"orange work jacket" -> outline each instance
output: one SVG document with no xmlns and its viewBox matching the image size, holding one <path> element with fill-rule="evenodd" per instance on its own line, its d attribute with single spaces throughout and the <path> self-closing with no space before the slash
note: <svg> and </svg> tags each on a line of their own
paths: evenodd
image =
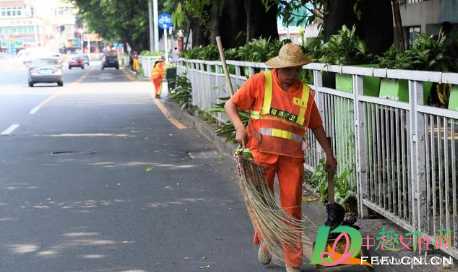
<svg viewBox="0 0 458 272">
<path fill-rule="evenodd" d="M 165 64 L 164 62 L 160 62 L 156 64 L 152 70 L 151 76 L 151 80 L 158 79 L 162 79 L 165 75 Z"/>
<path fill-rule="evenodd" d="M 252 148 L 256 149 L 263 153 L 279 155 L 296 158 L 303 158 L 302 142 L 305 134 L 309 119 L 311 106 L 309 101 L 313 101 L 314 94 L 306 84 L 302 84 L 302 91 L 299 96 L 295 96 L 289 101 L 284 100 L 279 92 L 285 92 L 277 88 L 273 88 L 272 75 L 271 70 L 264 72 L 264 94 L 262 98 L 262 103 L 257 104 L 260 105 L 252 109 L 250 113 L 250 120 L 248 126 L 248 137 L 252 139 L 251 144 Z"/>
</svg>

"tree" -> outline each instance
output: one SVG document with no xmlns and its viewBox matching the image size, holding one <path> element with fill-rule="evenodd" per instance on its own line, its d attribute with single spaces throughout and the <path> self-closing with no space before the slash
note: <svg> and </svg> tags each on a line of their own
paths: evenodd
<svg viewBox="0 0 458 272">
<path fill-rule="evenodd" d="M 323 37 L 326 41 L 332 35 L 336 33 L 345 25 L 351 29 L 355 24 L 357 33 L 365 42 L 370 53 L 378 54 L 387 50 L 393 44 L 393 15 L 390 0 L 379 0 L 375 1 L 363 0 L 262 0 L 266 6 L 278 6 L 281 14 L 285 23 L 290 24 L 295 17 L 299 17 L 298 23 L 309 23 L 318 18 L 322 20 Z M 304 7 L 307 9 L 308 13 L 298 15 L 297 10 Z"/>
<path fill-rule="evenodd" d="M 166 0 L 164 6 L 165 10 L 172 12 L 172 16 L 175 27 L 184 29 L 187 34 L 187 42 L 189 39 L 189 35 L 192 33 L 193 44 L 197 46 L 201 45 L 205 45 L 209 43 L 208 36 L 209 38 L 209 29 L 207 25 L 209 20 L 209 14 L 210 0 Z"/>
<path fill-rule="evenodd" d="M 129 44 L 135 51 L 140 51 L 148 47 L 148 31 L 146 31 L 148 24 L 148 10 L 147 1 L 141 0 L 102 0 L 98 1 L 94 0 L 72 0 L 72 3 L 78 7 L 80 16 L 88 26 L 90 30 L 99 33 L 105 39 L 115 41 L 121 40 L 125 44 Z"/>
<path fill-rule="evenodd" d="M 276 7 L 266 8 L 260 0 L 168 0 L 165 5 L 168 10 L 172 11 L 176 22 L 180 22 L 182 27 L 192 32 L 193 44 L 195 46 L 215 43 L 215 37 L 219 35 L 222 39 L 224 46 L 227 48 L 235 47 L 243 44 L 250 39 L 263 37 L 266 38 L 278 38 L 276 20 L 278 12 Z M 240 7 L 244 7 L 242 13 Z"/>
<path fill-rule="evenodd" d="M 405 40 L 404 33 L 402 27 L 402 20 L 400 12 L 400 7 L 399 0 L 391 0 L 393 9 L 394 20 L 395 24 L 395 43 L 397 48 L 401 50 L 405 50 Z"/>
</svg>

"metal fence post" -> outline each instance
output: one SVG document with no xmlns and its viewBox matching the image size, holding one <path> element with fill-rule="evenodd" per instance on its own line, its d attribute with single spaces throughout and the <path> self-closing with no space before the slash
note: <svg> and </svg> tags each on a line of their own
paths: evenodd
<svg viewBox="0 0 458 272">
<path fill-rule="evenodd" d="M 241 76 L 241 69 L 239 65 L 236 65 L 235 68 L 235 75 L 237 76 Z"/>
<path fill-rule="evenodd" d="M 193 92 L 192 93 L 192 103 L 194 106 L 198 106 L 199 104 L 198 105 L 199 98 L 198 100 L 199 92 L 198 86 L 196 86 L 197 73 L 198 69 L 198 64 L 194 62 L 192 64 L 191 72 L 192 70 L 191 77 L 191 84 Z"/>
<path fill-rule="evenodd" d="M 412 196 L 413 227 L 419 230 L 427 231 L 427 224 L 426 211 L 427 207 L 426 202 L 425 162 L 425 146 L 424 115 L 418 111 L 417 106 L 423 104 L 423 82 L 415 81 L 409 81 L 410 120 L 411 170 Z"/>
<path fill-rule="evenodd" d="M 198 71 L 199 78 L 198 82 L 199 98 L 198 105 L 199 109 L 204 110 L 205 108 L 203 104 L 204 98 L 206 94 L 204 78 L 204 74 L 203 73 L 204 69 L 204 65 L 201 60 L 200 64 L 199 62 Z"/>
<path fill-rule="evenodd" d="M 355 149 L 355 155 L 357 186 L 357 191 L 359 211 L 360 217 L 364 218 L 368 216 L 368 208 L 363 205 L 363 199 L 368 199 L 369 193 L 368 195 L 367 163 L 368 159 L 367 154 L 367 143 L 366 126 L 364 104 L 358 98 L 363 95 L 363 77 L 359 75 L 353 75 L 353 92 L 354 96 L 353 100 L 354 112 L 354 117 Z"/>
<path fill-rule="evenodd" d="M 322 99 L 322 96 L 319 91 L 315 89 L 315 101 L 321 116 L 324 116 L 325 112 Z M 321 87 L 323 86 L 322 75 L 322 71 L 318 70 L 313 70 L 313 83 L 314 87 Z M 320 157 L 320 154 L 322 154 L 322 150 L 320 145 L 318 143 L 317 145 L 315 157 L 318 158 Z M 328 137 L 332 137 L 332 135 L 328 135 Z M 326 133 L 330 133 L 329 131 Z"/>
</svg>

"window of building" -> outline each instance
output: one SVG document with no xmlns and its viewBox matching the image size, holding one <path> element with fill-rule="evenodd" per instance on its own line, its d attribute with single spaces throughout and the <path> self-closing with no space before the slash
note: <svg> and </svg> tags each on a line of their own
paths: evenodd
<svg viewBox="0 0 458 272">
<path fill-rule="evenodd" d="M 424 2 L 429 0 L 408 0 L 408 3 L 411 4 L 419 3 Z"/>
<path fill-rule="evenodd" d="M 413 27 L 408 27 L 408 47 L 411 47 L 413 43 L 418 36 L 421 32 L 421 27 L 419 26 L 411 26 Z"/>
<path fill-rule="evenodd" d="M 430 1 L 428 0 L 401 0 L 399 1 L 400 5 L 411 4 L 422 3 L 420 2 Z"/>
</svg>

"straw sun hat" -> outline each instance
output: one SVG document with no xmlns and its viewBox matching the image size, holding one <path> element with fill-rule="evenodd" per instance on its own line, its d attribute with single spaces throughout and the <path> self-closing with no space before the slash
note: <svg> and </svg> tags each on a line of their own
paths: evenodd
<svg viewBox="0 0 458 272">
<path fill-rule="evenodd" d="M 288 43 L 284 45 L 280 48 L 279 55 L 273 58 L 269 59 L 266 63 L 270 68 L 282 68 L 302 66 L 311 62 L 311 59 L 305 56 L 300 46 L 292 43 Z"/>
</svg>

